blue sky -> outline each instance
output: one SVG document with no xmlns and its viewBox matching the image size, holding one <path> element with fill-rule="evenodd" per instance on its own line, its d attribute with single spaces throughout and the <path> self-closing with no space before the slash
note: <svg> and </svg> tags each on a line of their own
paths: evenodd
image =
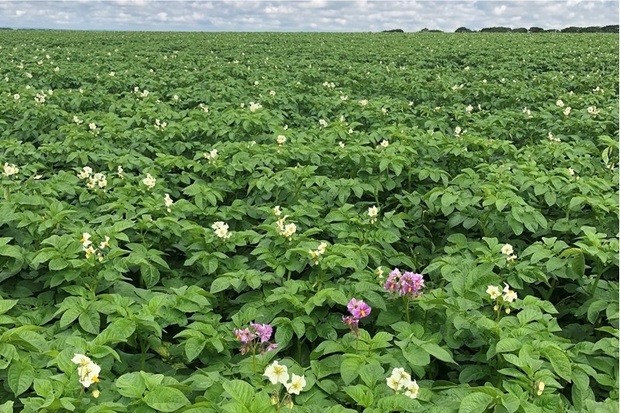
<svg viewBox="0 0 620 413">
<path fill-rule="evenodd" d="M 61 29 L 195 31 L 261 31 L 366 32 L 400 28 L 408 32 L 418 31 L 424 28 L 453 31 L 461 25 L 475 30 L 491 26 L 561 28 L 572 26 L 597 26 L 619 24 L 619 1 L 593 0 L 568 0 L 486 1 L 464 0 L 408 1 L 375 1 L 361 0 L 339 1 L 318 0 L 296 1 L 232 0 L 211 1 L 160 0 L 81 0 L 69 1 L 57 0 L 53 1 L 0 1 L 0 27 Z"/>
</svg>

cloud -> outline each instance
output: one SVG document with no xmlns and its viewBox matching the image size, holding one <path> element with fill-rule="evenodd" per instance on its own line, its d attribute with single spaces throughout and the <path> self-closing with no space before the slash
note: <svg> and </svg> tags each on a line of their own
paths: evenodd
<svg viewBox="0 0 620 413">
<path fill-rule="evenodd" d="M 361 0 L 340 1 L 318 0 L 293 1 L 241 0 L 199 1 L 171 0 L 166 1 L 148 0 L 119 0 L 103 1 L 84 0 L 58 1 L 0 1 L 0 27 L 28 28 L 118 30 L 218 31 L 307 31 L 364 32 L 400 28 L 409 32 L 418 31 L 424 28 L 453 31 L 461 25 L 476 30 L 492 26 L 560 28 L 571 26 L 586 26 L 618 24 L 618 1 L 586 1 L 582 0 L 478 1 L 473 0 L 453 1 L 383 1 Z"/>
</svg>

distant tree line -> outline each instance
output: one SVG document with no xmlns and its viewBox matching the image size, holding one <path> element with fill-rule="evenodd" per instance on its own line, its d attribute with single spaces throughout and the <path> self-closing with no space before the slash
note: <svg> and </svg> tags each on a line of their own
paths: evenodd
<svg viewBox="0 0 620 413">
<path fill-rule="evenodd" d="M 544 29 L 539 27 L 521 28 L 512 28 L 499 26 L 499 27 L 482 28 L 479 32 L 484 33 L 543 33 L 547 32 L 564 33 L 619 33 L 619 25 L 608 25 L 606 26 L 600 26 L 578 27 L 573 26 L 558 30 L 559 29 Z M 454 31 L 457 33 L 472 33 L 477 31 L 464 27 L 460 27 Z"/>
<path fill-rule="evenodd" d="M 619 33 L 619 25 L 608 25 L 606 26 L 598 26 L 578 27 L 572 26 L 561 29 L 545 29 L 538 27 L 534 27 L 526 28 L 522 27 L 518 28 L 512 28 L 500 26 L 484 28 L 478 31 L 470 29 L 466 27 L 460 27 L 455 30 L 455 33 L 474 33 L 478 32 L 483 33 Z M 424 28 L 419 33 L 431 33 L 442 32 L 441 30 Z M 404 30 L 400 29 L 393 29 L 389 30 L 384 30 L 383 33 L 404 33 Z"/>
</svg>

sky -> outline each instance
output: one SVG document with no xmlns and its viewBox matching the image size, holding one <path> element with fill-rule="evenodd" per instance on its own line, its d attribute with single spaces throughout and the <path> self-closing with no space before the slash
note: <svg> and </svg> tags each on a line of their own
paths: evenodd
<svg viewBox="0 0 620 413">
<path fill-rule="evenodd" d="M 491 1 L 457 0 L 414 1 L 324 0 L 286 1 L 244 0 L 198 1 L 178 0 L 108 0 L 0 1 L 0 27 L 85 30 L 196 31 L 292 32 L 374 32 L 393 29 L 402 29 L 407 32 L 415 32 L 426 28 L 452 32 L 462 26 L 475 30 L 487 27 L 502 26 L 514 28 L 535 26 L 547 29 L 560 29 L 571 26 L 594 26 L 615 25 L 619 24 L 619 0 L 561 0 Z"/>
</svg>

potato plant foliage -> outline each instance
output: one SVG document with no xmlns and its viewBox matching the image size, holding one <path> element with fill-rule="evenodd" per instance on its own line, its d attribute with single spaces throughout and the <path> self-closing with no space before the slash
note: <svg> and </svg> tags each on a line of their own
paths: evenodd
<svg viewBox="0 0 620 413">
<path fill-rule="evenodd" d="M 454 412 L 543 413 L 618 412 L 618 35 L 395 34 L 107 33 L 5 31 L 0 51 L 0 300 L 0 412 L 194 412 L 264 413 L 282 411 L 317 413 Z M 423 275 L 424 286 L 407 299 L 385 286 L 395 268 Z M 396 392 L 396 382 L 409 374 L 419 388 Z M 240 343 L 251 325 L 256 338 Z M 291 376 L 284 389 L 283 365 Z"/>
</svg>

